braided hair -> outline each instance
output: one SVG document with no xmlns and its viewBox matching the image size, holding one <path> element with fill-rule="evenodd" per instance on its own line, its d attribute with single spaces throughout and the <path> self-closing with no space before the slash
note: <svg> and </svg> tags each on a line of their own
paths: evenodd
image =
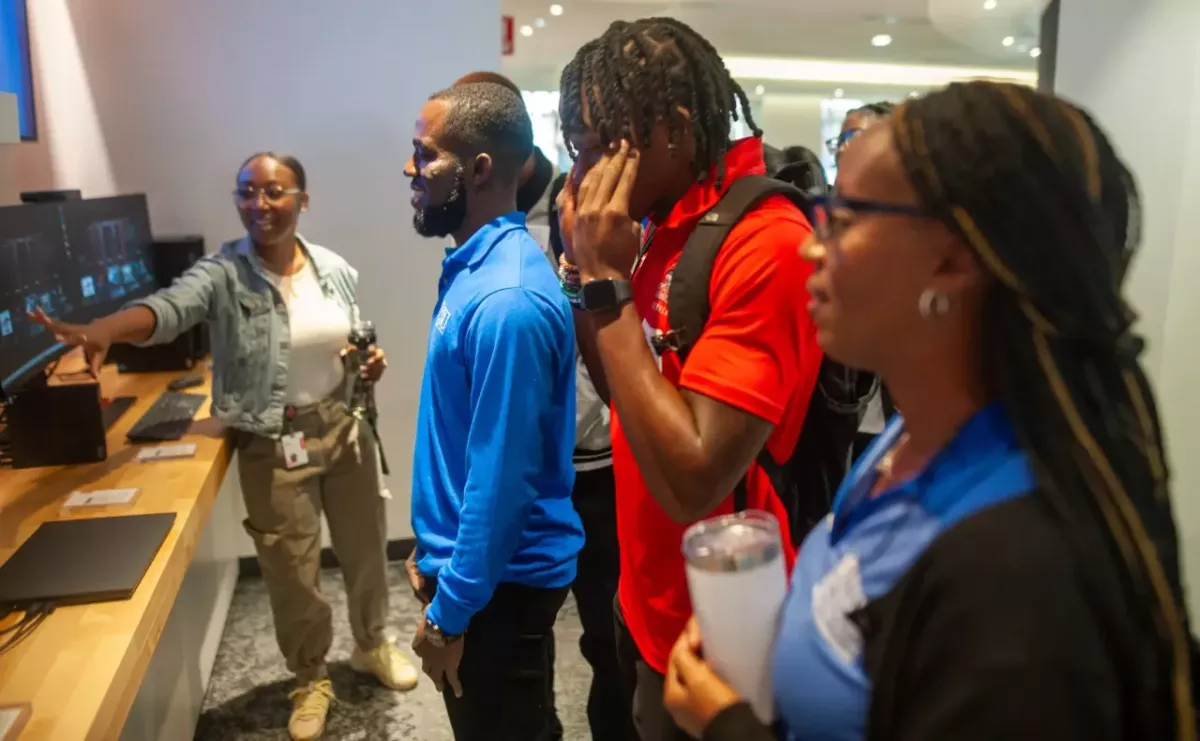
<svg viewBox="0 0 1200 741">
<path fill-rule="evenodd" d="M 696 179 L 704 179 L 715 167 L 717 188 L 723 183 L 732 122 L 742 116 L 756 137 L 762 134 L 751 117 L 747 95 L 726 69 L 724 62 L 711 43 L 677 19 L 658 17 L 629 22 L 615 21 L 602 36 L 584 45 L 562 72 L 560 91 L 560 117 L 568 151 L 573 158 L 577 155 L 568 137 L 587 130 L 583 120 L 583 103 L 585 95 L 591 123 L 605 147 L 624 139 L 649 142 L 654 124 L 665 121 L 669 127 L 671 148 L 678 147 L 683 130 L 680 107 L 690 116 L 696 155 L 692 165 Z"/>
<path fill-rule="evenodd" d="M 1193 655 L 1182 593 L 1177 540 L 1170 504 L 1167 465 L 1155 403 L 1139 359 L 1144 343 L 1131 332 L 1135 317 L 1120 290 L 1140 238 L 1140 208 L 1134 180 L 1100 129 L 1085 112 L 1063 101 L 1019 86 L 979 82 L 956 85 L 898 107 L 890 118 L 903 165 L 925 207 L 962 238 L 993 280 L 984 299 L 981 342 L 987 387 L 1006 407 L 1039 478 L 1039 495 L 1073 547 L 1093 565 L 1096 554 L 1119 568 L 1081 570 L 1094 600 L 1099 573 L 1116 573 L 1136 630 L 1155 648 L 1148 670 L 1153 687 L 1170 690 L 1173 732 L 1141 736 L 1194 741 L 1197 732 L 1190 662 Z"/>
</svg>

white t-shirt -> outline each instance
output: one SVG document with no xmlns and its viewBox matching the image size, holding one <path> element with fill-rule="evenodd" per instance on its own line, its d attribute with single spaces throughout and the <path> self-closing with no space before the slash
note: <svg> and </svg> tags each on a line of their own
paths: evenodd
<svg viewBox="0 0 1200 741">
<path fill-rule="evenodd" d="M 311 263 L 306 263 L 302 269 L 290 276 L 280 276 L 268 271 L 264 271 L 281 294 L 289 314 L 290 340 L 287 389 L 284 402 L 296 406 L 306 406 L 324 399 L 337 389 L 346 374 L 340 353 L 347 344 L 350 327 L 350 319 L 346 311 L 332 298 L 323 293 Z"/>
</svg>

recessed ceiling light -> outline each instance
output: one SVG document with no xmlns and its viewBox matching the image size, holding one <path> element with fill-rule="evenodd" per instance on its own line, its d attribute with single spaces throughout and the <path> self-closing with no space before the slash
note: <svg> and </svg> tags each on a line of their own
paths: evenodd
<svg viewBox="0 0 1200 741">
<path fill-rule="evenodd" d="M 887 34 L 878 34 L 872 38 L 871 42 L 874 47 L 885 47 L 890 45 L 893 40 L 891 36 Z"/>
<path fill-rule="evenodd" d="M 836 89 L 835 88 L 834 94 L 835 98 L 840 98 L 844 97 L 844 90 L 840 88 Z"/>
<path fill-rule="evenodd" d="M 546 21 L 540 17 L 535 19 L 534 24 L 535 28 L 544 28 Z"/>
<path fill-rule="evenodd" d="M 761 85 L 757 85 L 755 89 L 755 94 L 760 96 L 764 94 L 766 90 L 765 86 Z"/>
<path fill-rule="evenodd" d="M 527 37 L 532 36 L 534 30 L 532 26 L 528 25 L 522 25 L 520 28 L 520 32 L 523 36 Z"/>
<path fill-rule="evenodd" d="M 1034 58 L 1040 57 L 1042 53 L 1041 49 L 1038 47 L 1033 47 L 1029 52 L 1030 56 Z"/>
<path fill-rule="evenodd" d="M 554 4 L 550 6 L 550 14 L 554 16 L 561 16 L 563 13 L 563 6 L 559 4 Z"/>
<path fill-rule="evenodd" d="M 983 6 L 985 10 L 990 11 L 996 9 L 997 5 L 998 5 L 997 0 L 986 0 Z"/>
<path fill-rule="evenodd" d="M 1003 46 L 1008 47 L 1012 47 L 1015 43 L 1015 38 L 1012 36 L 1006 36 L 1002 41 Z"/>
</svg>

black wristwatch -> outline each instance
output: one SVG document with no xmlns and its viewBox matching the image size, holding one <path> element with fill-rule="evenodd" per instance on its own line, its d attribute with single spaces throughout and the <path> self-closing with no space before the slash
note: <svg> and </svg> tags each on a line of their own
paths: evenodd
<svg viewBox="0 0 1200 741">
<path fill-rule="evenodd" d="M 426 617 L 425 621 L 424 632 L 425 639 L 429 641 L 436 648 L 444 648 L 448 645 L 462 638 L 462 634 L 450 636 L 444 634 L 440 627 L 431 621 Z"/>
<path fill-rule="evenodd" d="M 610 279 L 594 279 L 583 284 L 579 293 L 578 309 L 589 312 L 601 312 L 614 311 L 633 299 L 633 291 L 631 281 L 623 279 Z"/>
</svg>

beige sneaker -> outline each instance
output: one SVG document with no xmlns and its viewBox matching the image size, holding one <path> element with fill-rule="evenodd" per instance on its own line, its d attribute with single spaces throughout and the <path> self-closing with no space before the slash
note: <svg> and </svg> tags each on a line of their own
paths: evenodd
<svg viewBox="0 0 1200 741">
<path fill-rule="evenodd" d="M 418 683 L 419 672 L 390 640 L 384 640 L 377 648 L 365 652 L 356 647 L 350 659 L 350 667 L 357 672 L 374 675 L 383 685 L 393 690 L 406 691 L 413 689 Z"/>
<path fill-rule="evenodd" d="M 288 726 L 290 736 L 293 741 L 313 741 L 320 738 L 324 730 L 327 713 L 334 694 L 331 682 L 326 678 L 297 687 L 289 695 L 293 702 L 293 707 Z"/>
</svg>

